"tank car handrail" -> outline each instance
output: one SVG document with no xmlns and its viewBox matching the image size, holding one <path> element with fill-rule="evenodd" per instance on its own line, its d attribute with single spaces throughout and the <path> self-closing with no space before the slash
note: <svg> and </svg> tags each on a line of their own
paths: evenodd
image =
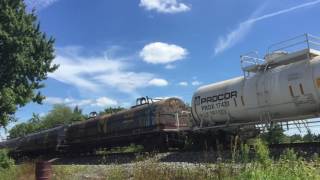
<svg viewBox="0 0 320 180">
<path fill-rule="evenodd" d="M 315 45 L 320 46 L 320 42 L 318 43 L 319 42 L 309 41 L 309 43 Z M 320 41 L 320 40 L 319 39 L 319 41 Z"/>
<path fill-rule="evenodd" d="M 306 48 L 310 49 L 310 45 L 314 45 L 319 46 L 317 49 L 320 49 L 320 39 L 319 37 L 309 34 L 306 33 L 283 41 L 282 41 L 270 45 L 267 50 L 267 55 L 271 54 L 276 51 L 283 50 L 299 45 L 305 45 L 306 47 Z M 277 47 L 279 48 L 274 48 Z"/>
<path fill-rule="evenodd" d="M 310 38 L 312 38 L 320 41 L 320 37 L 312 35 L 313 34 L 307 34 L 310 40 Z"/>
<path fill-rule="evenodd" d="M 252 69 L 254 69 L 259 70 L 261 65 L 265 64 L 265 60 L 260 58 L 259 59 L 258 52 L 256 51 L 252 51 L 240 56 L 240 62 L 242 71 L 243 69 L 244 75 L 245 77 L 249 76 L 249 72 L 254 71 L 256 71 Z M 247 72 L 248 75 L 247 76 L 245 72 Z M 251 69 L 253 70 L 248 70 Z"/>
<path fill-rule="evenodd" d="M 295 43 L 291 44 L 287 46 L 282 47 L 277 49 L 272 50 L 272 52 L 270 52 L 269 49 L 267 55 L 272 54 L 274 52 L 286 49 L 287 48 L 293 47 L 297 45 L 302 44 L 306 42 L 306 43 L 309 41 L 306 40 L 302 40 L 304 41 L 299 41 Z"/>
<path fill-rule="evenodd" d="M 286 40 L 280 41 L 276 43 L 271 44 L 268 48 L 269 50 L 270 48 L 283 43 L 288 42 L 292 40 L 298 39 L 299 38 L 307 36 L 305 35 L 307 34 L 302 34 L 288 39 Z"/>
<path fill-rule="evenodd" d="M 241 62 L 245 62 L 253 64 L 261 64 L 259 62 L 265 63 L 264 62 L 264 60 L 260 58 L 253 57 L 249 56 L 241 56 Z M 248 59 L 251 59 L 255 61 L 251 61 Z"/>
<path fill-rule="evenodd" d="M 303 46 L 306 54 L 307 54 L 308 58 L 310 58 L 312 53 L 311 48 L 315 50 L 320 50 L 320 37 L 308 34 L 302 34 L 304 35 L 299 35 L 289 39 L 272 44 L 267 48 L 266 56 L 262 59 L 258 57 L 258 53 L 256 51 L 252 51 L 243 55 L 240 56 L 240 60 L 241 68 L 243 71 L 245 77 L 249 77 L 251 73 L 255 73 L 259 71 L 266 71 L 269 67 L 270 63 L 267 58 L 268 57 L 278 53 L 284 53 L 289 54 L 293 53 L 298 52 L 297 49 L 301 49 L 301 46 Z M 278 63 L 278 65 L 280 64 L 282 63 Z M 274 65 L 274 62 L 270 62 L 273 63 Z"/>
</svg>

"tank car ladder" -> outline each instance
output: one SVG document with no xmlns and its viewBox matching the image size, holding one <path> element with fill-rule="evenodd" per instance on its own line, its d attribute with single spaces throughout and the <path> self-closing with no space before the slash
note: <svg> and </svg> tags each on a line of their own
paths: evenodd
<svg viewBox="0 0 320 180">
<path fill-rule="evenodd" d="M 265 112 L 261 112 L 259 116 L 259 122 L 256 126 L 263 132 L 267 131 L 265 130 L 273 126 L 273 122 L 269 111 L 263 111 Z"/>
</svg>

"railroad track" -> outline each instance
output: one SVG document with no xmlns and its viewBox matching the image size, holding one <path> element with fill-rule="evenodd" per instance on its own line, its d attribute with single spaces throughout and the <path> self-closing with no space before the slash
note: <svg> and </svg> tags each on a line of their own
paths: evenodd
<svg viewBox="0 0 320 180">
<path fill-rule="evenodd" d="M 299 155 L 305 157 L 310 157 L 315 154 L 315 153 L 320 154 L 320 142 L 303 142 L 301 143 L 289 143 L 273 144 L 269 145 L 269 148 L 272 155 L 277 156 L 281 155 L 286 149 L 292 149 Z"/>
<path fill-rule="evenodd" d="M 154 158 L 161 162 L 177 162 L 200 163 L 215 163 L 219 155 L 226 159 L 231 159 L 231 150 L 224 150 L 223 152 L 209 151 L 197 151 L 177 150 L 173 150 L 165 152 L 133 152 L 117 153 L 95 154 L 68 155 L 53 156 L 47 157 L 42 157 L 43 160 L 51 161 L 53 165 L 54 164 L 82 164 L 86 165 L 91 164 L 91 165 L 102 164 L 110 164 L 114 163 L 121 164 L 136 162 L 142 160 L 150 158 Z M 311 157 L 316 153 L 320 154 L 320 142 L 310 142 L 306 143 L 293 143 L 273 144 L 269 145 L 270 152 L 273 157 L 278 157 L 287 149 L 292 149 L 300 156 L 307 158 L 307 159 Z"/>
</svg>

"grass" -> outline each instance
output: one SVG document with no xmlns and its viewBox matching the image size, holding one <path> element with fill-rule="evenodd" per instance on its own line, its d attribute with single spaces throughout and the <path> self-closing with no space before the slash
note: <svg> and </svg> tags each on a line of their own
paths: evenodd
<svg viewBox="0 0 320 180">
<path fill-rule="evenodd" d="M 131 144 L 128 146 L 120 147 L 116 147 L 109 149 L 101 149 L 96 152 L 96 153 L 101 155 L 102 154 L 119 153 L 123 153 L 138 152 L 142 152 L 143 150 L 143 146 L 139 145 Z"/>
<path fill-rule="evenodd" d="M 118 165 L 106 166 L 80 166 L 76 165 L 62 166 L 53 166 L 53 179 L 62 180 L 95 179 L 103 179 L 118 180 L 127 179 L 140 180 L 151 179 L 158 180 L 181 179 L 191 180 L 202 179 L 206 180 L 207 179 L 218 180 L 222 179 L 231 180 L 264 179 L 277 180 L 302 180 L 306 179 L 311 180 L 315 180 L 320 179 L 320 174 L 319 163 L 314 162 L 312 163 L 301 160 L 294 160 L 282 159 L 276 162 L 270 162 L 270 164 L 263 164 L 256 162 L 241 165 L 226 163 L 199 165 L 189 166 L 166 164 L 155 162 L 137 163 L 129 168 Z M 34 166 L 30 163 L 13 167 L 8 170 L 1 170 L 0 175 L 1 179 L 6 180 L 34 180 Z"/>
<path fill-rule="evenodd" d="M 25 163 L 27 164 L 19 165 L 15 165 L 9 168 L 5 169 L 1 169 L 0 172 L 0 179 L 5 180 L 28 180 L 35 179 L 35 174 L 34 176 L 35 168 L 35 167 L 33 163 Z"/>
<path fill-rule="evenodd" d="M 245 180 L 249 179 L 256 180 L 302 180 L 306 179 L 311 180 L 316 180 L 320 179 L 320 160 L 319 155 L 314 155 L 313 159 L 308 161 L 300 157 L 292 150 L 287 150 L 276 160 L 270 158 L 268 148 L 261 140 L 257 140 L 254 144 L 255 153 L 254 157 L 250 157 L 248 145 L 241 145 L 240 151 L 232 149 L 232 160 L 222 161 L 218 163 L 212 164 L 163 163 L 153 159 L 145 160 L 129 164 L 97 165 L 93 166 L 77 165 L 57 165 L 53 166 L 53 179 L 61 180 L 96 179 L 101 179 L 120 180 L 124 179 L 141 180 L 149 179 L 158 180 L 182 179 L 191 180 L 201 179 L 208 180 Z M 0 169 L 0 179 L 8 180 L 15 179 L 34 179 L 34 167 L 33 163 L 26 163 L 26 164 L 14 166 L 8 169 Z"/>
</svg>

